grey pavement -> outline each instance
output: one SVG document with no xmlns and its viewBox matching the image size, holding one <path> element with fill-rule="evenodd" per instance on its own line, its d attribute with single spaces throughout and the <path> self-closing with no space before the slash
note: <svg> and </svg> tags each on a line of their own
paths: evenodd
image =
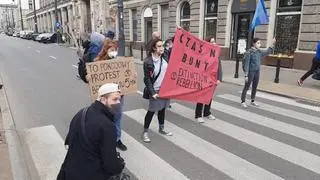
<svg viewBox="0 0 320 180">
<path fill-rule="evenodd" d="M 206 120 L 203 124 L 196 123 L 194 119 L 195 104 L 179 101 L 171 101 L 172 108 L 166 112 L 166 128 L 174 133 L 173 137 L 164 137 L 157 133 L 157 120 L 153 121 L 150 134 L 152 142 L 148 144 L 143 143 L 140 138 L 143 127 L 144 116 L 147 110 L 148 103 L 140 94 L 143 88 L 141 63 L 136 65 L 139 81 L 139 93 L 125 96 L 125 110 L 123 120 L 123 141 L 128 147 L 128 152 L 121 152 L 126 161 L 127 169 L 135 179 L 149 180 L 154 179 L 192 179 L 196 180 L 247 179 L 276 179 L 315 180 L 320 179 L 320 108 L 316 106 L 306 105 L 290 99 L 262 92 L 258 93 L 257 101 L 261 107 L 251 107 L 244 109 L 239 105 L 241 86 L 223 83 L 217 88 L 212 106 L 212 111 L 218 119 L 213 121 Z M 82 107 L 90 104 L 88 87 L 76 78 L 77 71 L 76 67 L 77 59 L 75 50 L 58 46 L 54 44 L 47 45 L 0 35 L 0 72 L 5 85 L 16 128 L 21 129 L 50 125 L 54 125 L 62 136 L 65 137 L 71 118 Z M 224 65 L 224 75 L 232 73 L 234 66 Z M 311 80 L 309 85 L 314 87 Z"/>
</svg>

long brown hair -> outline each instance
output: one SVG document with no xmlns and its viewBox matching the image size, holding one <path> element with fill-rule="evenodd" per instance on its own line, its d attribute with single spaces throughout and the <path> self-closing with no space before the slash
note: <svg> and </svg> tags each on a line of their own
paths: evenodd
<svg viewBox="0 0 320 180">
<path fill-rule="evenodd" d="M 156 51 L 154 49 L 156 48 L 156 44 L 160 41 L 163 41 L 159 38 L 155 39 L 151 41 L 151 45 L 148 53 L 148 56 L 152 56 L 152 52 L 153 53 Z"/>
</svg>

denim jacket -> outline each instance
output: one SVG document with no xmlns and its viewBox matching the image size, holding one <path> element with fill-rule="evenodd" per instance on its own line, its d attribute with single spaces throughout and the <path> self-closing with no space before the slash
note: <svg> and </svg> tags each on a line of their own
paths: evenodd
<svg viewBox="0 0 320 180">
<path fill-rule="evenodd" d="M 244 56 L 244 67 L 243 65 L 245 75 L 247 76 L 250 71 L 260 71 L 260 68 L 261 60 L 263 57 L 268 55 L 272 53 L 273 52 L 273 48 L 270 47 L 266 50 L 257 49 L 253 47 L 247 51 Z"/>
</svg>

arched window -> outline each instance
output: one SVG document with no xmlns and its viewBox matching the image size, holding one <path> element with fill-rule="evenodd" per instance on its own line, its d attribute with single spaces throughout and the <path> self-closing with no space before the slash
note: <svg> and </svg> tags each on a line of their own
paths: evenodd
<svg viewBox="0 0 320 180">
<path fill-rule="evenodd" d="M 205 9 L 204 7 L 205 13 L 204 30 L 204 37 L 212 36 L 216 36 L 217 20 L 218 4 L 218 0 L 205 0 Z"/>
<path fill-rule="evenodd" d="M 185 1 L 185 2 L 182 3 L 180 13 L 180 26 L 185 29 L 188 30 L 189 30 L 190 22 L 190 5 L 189 3 Z"/>
</svg>

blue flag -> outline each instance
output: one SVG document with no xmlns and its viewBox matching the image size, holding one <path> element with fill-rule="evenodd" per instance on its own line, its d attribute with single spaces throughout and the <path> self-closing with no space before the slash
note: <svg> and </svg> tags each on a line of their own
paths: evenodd
<svg viewBox="0 0 320 180">
<path fill-rule="evenodd" d="M 264 0 L 259 0 L 259 3 L 257 5 L 254 16 L 252 22 L 250 26 L 250 31 L 254 30 L 255 27 L 262 24 L 267 24 L 269 23 L 269 19 L 266 8 L 265 7 Z"/>
</svg>

